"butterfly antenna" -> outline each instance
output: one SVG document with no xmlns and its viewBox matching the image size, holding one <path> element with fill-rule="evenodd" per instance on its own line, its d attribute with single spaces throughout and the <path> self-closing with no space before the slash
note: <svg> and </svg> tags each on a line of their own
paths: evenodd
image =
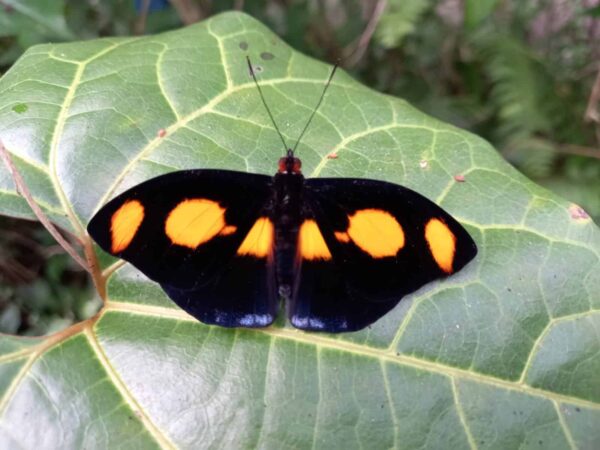
<svg viewBox="0 0 600 450">
<path fill-rule="evenodd" d="M 336 62 L 325 85 L 321 95 L 317 104 L 307 122 L 305 126 L 297 140 L 295 146 L 293 147 L 292 154 L 296 151 L 301 139 L 307 130 L 312 120 L 320 106 L 329 87 L 333 77 L 339 65 L 339 62 Z"/>
<path fill-rule="evenodd" d="M 287 152 L 289 148 L 286 143 L 284 138 L 278 127 L 270 110 L 266 102 L 260 86 L 255 75 L 255 73 L 249 57 L 250 56 L 246 56 L 247 61 L 249 70 L 255 83 L 260 95 L 261 99 L 266 110 L 284 146 L 285 151 Z"/>
</svg>

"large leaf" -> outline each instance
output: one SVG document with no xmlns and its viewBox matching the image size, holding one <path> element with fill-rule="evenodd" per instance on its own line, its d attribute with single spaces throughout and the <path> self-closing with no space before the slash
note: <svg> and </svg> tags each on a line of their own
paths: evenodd
<svg viewBox="0 0 600 450">
<path fill-rule="evenodd" d="M 158 287 L 126 264 L 115 271 L 108 281 L 108 300 L 97 316 L 57 335 L 32 341 L 11 337 L 0 340 L 0 448 L 134 447 L 389 448 L 598 448 L 600 433 L 600 231 L 582 212 L 516 173 L 484 140 L 419 113 L 404 101 L 369 90 L 343 72 L 338 74 L 299 151 L 307 175 L 371 177 L 404 184 L 435 200 L 464 223 L 478 243 L 480 253 L 470 265 L 452 278 L 423 287 L 365 332 L 335 336 L 300 332 L 284 324 L 257 330 L 232 330 L 200 325 L 168 301 Z M 0 134 L 39 204 L 55 222 L 85 239 L 84 226 L 97 208 L 120 191 L 152 176 L 181 168 L 217 167 L 271 174 L 282 151 L 244 63 L 247 53 L 259 67 L 264 92 L 287 140 L 294 141 L 313 107 L 331 68 L 291 50 L 273 34 L 248 16 L 230 13 L 175 32 L 134 39 L 109 39 L 71 44 L 37 46 L 29 50 L 0 82 Z M 17 196 L 6 170 L 1 168 L 0 209 L 7 214 L 32 217 L 24 201 Z M 453 178 L 464 174 L 465 183 Z"/>
</svg>

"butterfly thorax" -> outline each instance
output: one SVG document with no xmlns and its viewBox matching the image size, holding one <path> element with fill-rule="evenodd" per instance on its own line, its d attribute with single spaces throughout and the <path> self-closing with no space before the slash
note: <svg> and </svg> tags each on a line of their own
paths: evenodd
<svg viewBox="0 0 600 450">
<path fill-rule="evenodd" d="M 302 219 L 302 213 L 304 178 L 301 173 L 290 170 L 285 172 L 279 171 L 274 177 L 273 182 L 274 192 L 272 218 L 275 228 L 275 267 L 277 284 L 280 295 L 287 300 L 291 295 L 293 290 L 295 269 L 298 234 Z M 295 164 L 295 161 L 286 161 L 286 163 Z M 292 158 L 297 161 L 299 166 L 299 159 Z"/>
</svg>

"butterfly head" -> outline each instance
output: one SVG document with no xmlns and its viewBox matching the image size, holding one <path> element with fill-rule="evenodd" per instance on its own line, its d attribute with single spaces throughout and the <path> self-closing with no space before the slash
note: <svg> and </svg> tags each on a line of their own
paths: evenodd
<svg viewBox="0 0 600 450">
<path fill-rule="evenodd" d="M 301 174 L 301 160 L 293 155 L 295 154 L 292 149 L 288 149 L 286 156 L 279 159 L 278 166 L 278 172 L 286 174 Z"/>
<path fill-rule="evenodd" d="M 255 74 L 255 71 L 250 60 L 249 56 L 246 56 L 249 72 L 254 81 L 263 104 L 274 127 L 286 151 L 286 156 L 279 159 L 278 166 L 278 173 L 287 174 L 293 174 L 297 175 L 301 174 L 301 162 L 299 158 L 294 157 L 294 152 L 297 148 L 303 136 L 307 130 L 311 122 L 323 100 L 326 92 L 337 69 L 338 63 L 335 64 L 326 82 L 317 104 L 310 116 L 299 136 L 293 149 L 288 147 L 284 138 L 276 123 L 272 114 L 267 104 Z"/>
</svg>

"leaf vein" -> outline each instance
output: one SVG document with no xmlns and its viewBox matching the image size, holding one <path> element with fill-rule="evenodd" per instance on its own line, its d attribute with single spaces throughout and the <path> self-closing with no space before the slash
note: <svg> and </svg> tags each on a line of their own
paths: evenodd
<svg viewBox="0 0 600 450">
<path fill-rule="evenodd" d="M 460 401 L 458 389 L 456 385 L 456 381 L 453 377 L 450 381 L 453 398 L 457 414 L 463 428 L 468 441 L 469 445 L 472 450 L 476 450 L 477 446 L 474 438 L 468 425 L 466 417 Z"/>
<path fill-rule="evenodd" d="M 163 448 L 170 449 L 175 449 L 176 447 L 165 434 L 153 421 L 135 398 L 110 362 L 95 334 L 90 328 L 85 328 L 83 333 L 97 357 L 99 362 L 112 382 L 123 398 L 134 411 L 151 435 Z"/>
<path fill-rule="evenodd" d="M 517 392 L 542 398 L 550 398 L 583 406 L 596 410 L 600 410 L 600 404 L 592 401 L 577 397 L 573 397 L 524 384 L 495 377 L 489 374 L 477 373 L 460 368 L 404 354 L 397 354 L 394 350 L 368 347 L 347 341 L 300 332 L 286 328 L 252 329 L 252 332 L 274 336 L 294 342 L 303 343 L 315 346 L 318 352 L 322 348 L 332 349 L 363 356 L 367 356 L 447 376 L 475 381 L 499 388 Z M 167 320 L 176 320 L 197 321 L 192 317 L 178 309 L 136 304 L 131 304 L 109 300 L 105 305 L 103 312 L 116 312 L 136 314 L 157 317 Z"/>
</svg>

